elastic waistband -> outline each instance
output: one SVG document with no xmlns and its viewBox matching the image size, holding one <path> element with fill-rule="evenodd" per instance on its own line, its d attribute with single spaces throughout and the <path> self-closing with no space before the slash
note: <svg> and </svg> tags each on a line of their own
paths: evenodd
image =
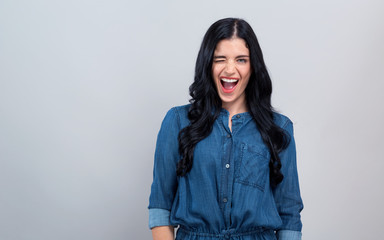
<svg viewBox="0 0 384 240">
<path fill-rule="evenodd" d="M 178 230 L 185 234 L 190 235 L 206 237 L 217 238 L 228 238 L 251 235 L 257 235 L 261 233 L 271 232 L 275 232 L 273 230 L 262 227 L 251 229 L 253 230 L 242 232 L 238 232 L 237 233 L 235 229 L 224 230 L 220 233 L 209 233 L 194 231 L 186 228 L 182 226 L 180 226 Z"/>
</svg>

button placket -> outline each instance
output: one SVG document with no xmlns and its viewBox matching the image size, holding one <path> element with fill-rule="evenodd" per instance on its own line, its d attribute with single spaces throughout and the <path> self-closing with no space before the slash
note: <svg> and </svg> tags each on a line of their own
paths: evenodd
<svg viewBox="0 0 384 240">
<path fill-rule="evenodd" d="M 221 199 L 219 200 L 225 219 L 226 225 L 230 226 L 230 219 L 232 188 L 232 181 L 233 169 L 231 166 L 231 160 L 233 153 L 234 130 L 233 127 L 231 133 L 223 123 L 225 131 L 223 140 L 224 144 L 224 156 L 222 164 L 222 174 L 223 172 L 222 179 L 222 190 L 220 195 Z M 233 123 L 239 122 L 235 117 Z"/>
</svg>

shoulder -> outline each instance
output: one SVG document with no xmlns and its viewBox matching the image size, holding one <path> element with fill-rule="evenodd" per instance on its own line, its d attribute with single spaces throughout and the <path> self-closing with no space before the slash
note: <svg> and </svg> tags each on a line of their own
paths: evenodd
<svg viewBox="0 0 384 240">
<path fill-rule="evenodd" d="M 192 104 L 188 104 L 184 105 L 178 106 L 173 107 L 170 111 L 174 111 L 181 117 L 187 117 L 189 109 L 191 105 Z"/>
<path fill-rule="evenodd" d="M 188 113 L 189 107 L 190 109 L 190 104 L 186 104 L 188 105 L 176 106 L 172 107 L 167 113 L 164 119 L 165 122 L 169 122 L 176 123 L 182 128 L 189 124 Z"/>
<path fill-rule="evenodd" d="M 288 117 L 282 114 L 275 112 L 274 113 L 274 120 L 277 125 L 288 135 L 285 136 L 289 137 L 289 142 L 294 138 L 294 134 L 293 123 Z"/>
<path fill-rule="evenodd" d="M 287 126 L 292 125 L 292 122 L 288 116 L 287 118 L 287 116 L 277 112 L 273 112 L 273 116 L 275 124 L 277 125 L 281 128 L 285 129 Z"/>
</svg>

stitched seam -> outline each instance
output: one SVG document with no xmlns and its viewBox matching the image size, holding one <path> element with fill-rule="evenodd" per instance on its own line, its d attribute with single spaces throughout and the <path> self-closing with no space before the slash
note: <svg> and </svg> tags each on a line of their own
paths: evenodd
<svg viewBox="0 0 384 240">
<path fill-rule="evenodd" d="M 282 128 L 285 129 L 290 122 L 293 122 L 291 120 L 287 118 L 286 122 L 283 124 Z"/>
<path fill-rule="evenodd" d="M 179 112 L 177 108 L 176 107 L 172 108 L 175 110 L 177 117 L 178 127 L 180 132 L 181 125 L 181 122 Z"/>
</svg>

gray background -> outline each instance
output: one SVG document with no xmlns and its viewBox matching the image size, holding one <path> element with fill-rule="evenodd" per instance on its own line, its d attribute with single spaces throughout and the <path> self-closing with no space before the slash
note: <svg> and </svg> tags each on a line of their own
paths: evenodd
<svg viewBox="0 0 384 240">
<path fill-rule="evenodd" d="M 0 0 L 0 240 L 90 239 L 95 240 L 151 239 L 151 234 L 147 227 L 147 208 L 152 176 L 153 153 L 157 133 L 166 111 L 173 106 L 188 103 L 188 86 L 192 83 L 195 59 L 204 33 L 212 23 L 220 18 L 232 16 L 245 18 L 253 27 L 259 39 L 274 85 L 273 103 L 277 110 L 291 118 L 294 123 L 298 154 L 299 173 L 305 208 L 302 214 L 304 239 L 376 239 L 382 234 L 384 193 L 382 189 L 384 160 L 382 155 L 384 128 L 383 88 L 384 72 L 384 2 L 380 0 L 274 1 L 158 1 L 84 0 L 53 1 L 45 0 Z"/>
</svg>

